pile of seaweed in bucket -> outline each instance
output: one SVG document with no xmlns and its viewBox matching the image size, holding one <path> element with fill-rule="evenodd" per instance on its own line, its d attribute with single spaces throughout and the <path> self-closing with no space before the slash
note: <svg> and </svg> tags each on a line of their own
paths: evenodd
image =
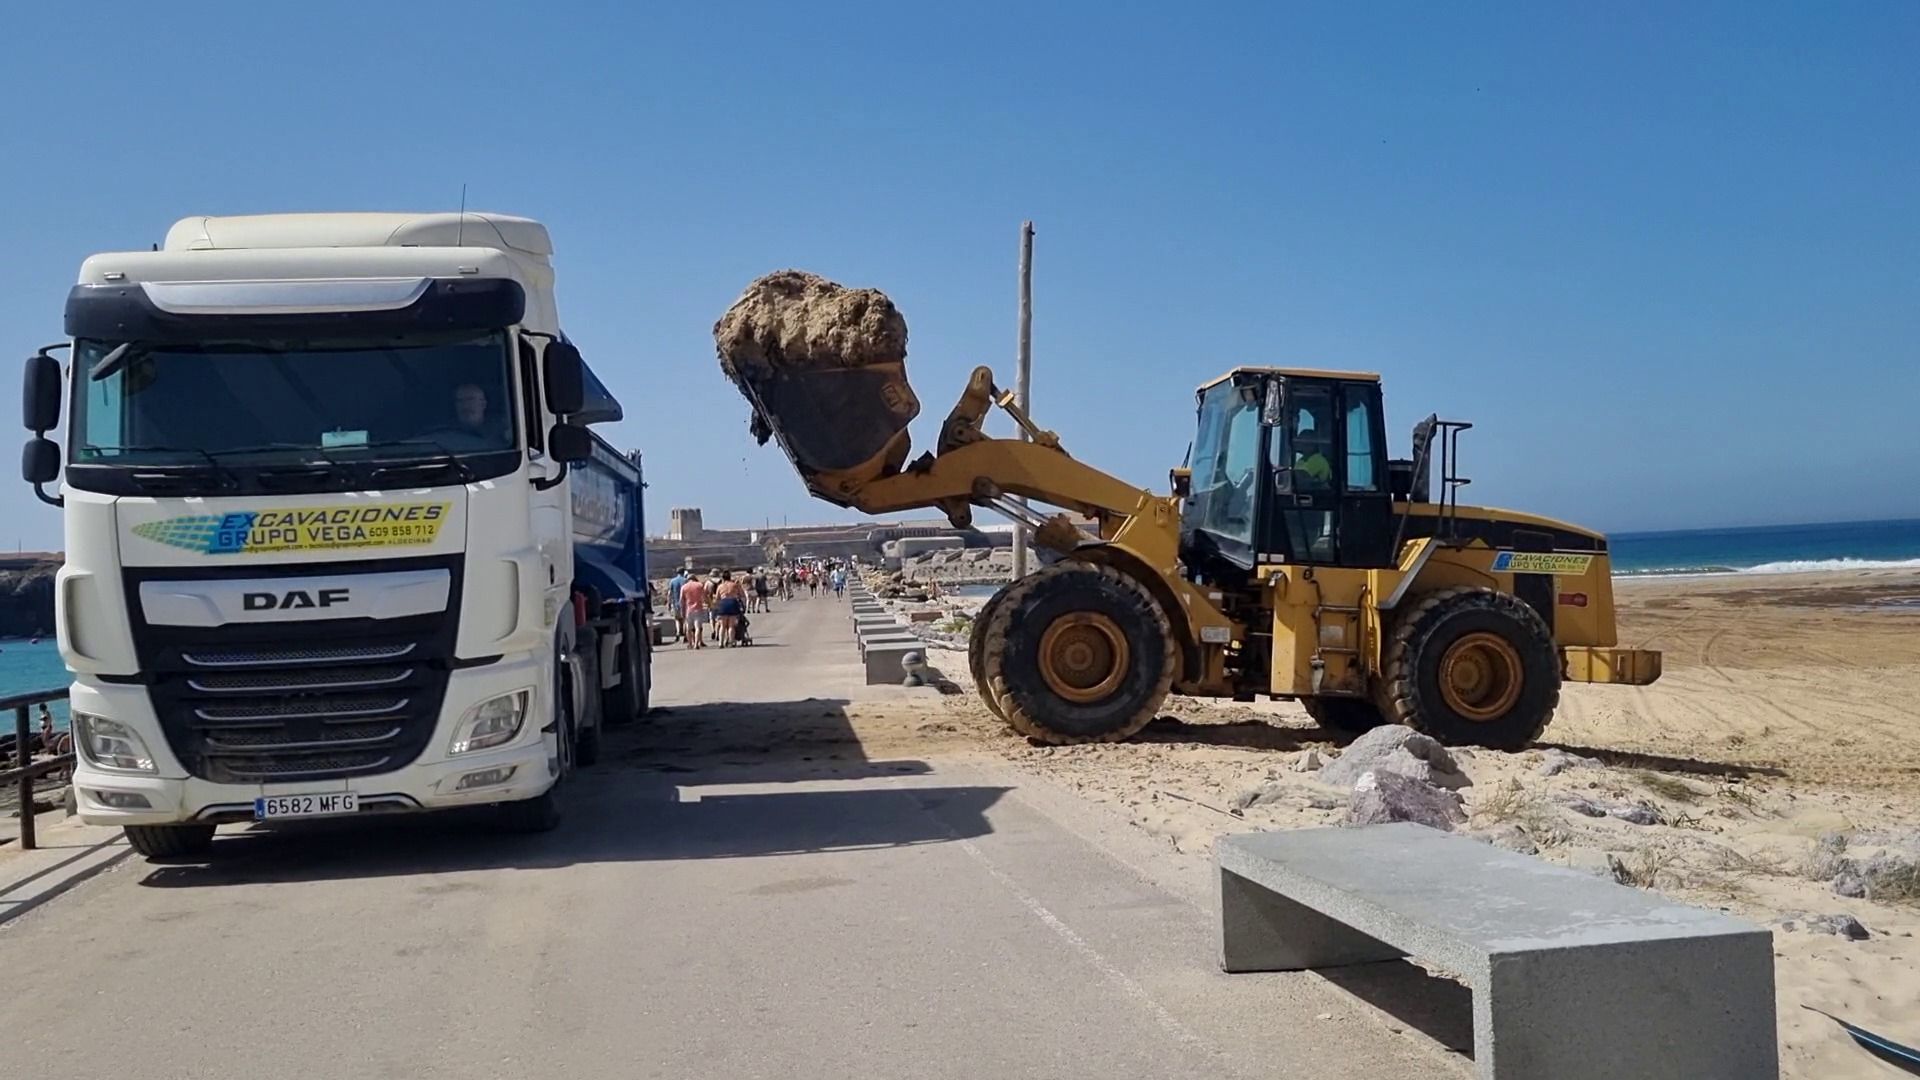
<svg viewBox="0 0 1920 1080">
<path fill-rule="evenodd" d="M 753 380 L 784 370 L 856 367 L 903 363 L 907 349 L 907 327 L 903 316 L 884 292 L 869 288 L 849 288 L 807 271 L 789 269 L 768 274 L 753 281 L 714 325 L 714 336 L 722 371 L 744 391 Z M 768 436 L 763 419 L 755 415 L 754 434 L 763 443 Z"/>
</svg>

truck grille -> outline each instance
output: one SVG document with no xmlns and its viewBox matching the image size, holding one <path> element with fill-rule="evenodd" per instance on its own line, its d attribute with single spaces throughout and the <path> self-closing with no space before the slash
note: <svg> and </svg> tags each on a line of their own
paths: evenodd
<svg viewBox="0 0 1920 1080">
<path fill-rule="evenodd" d="M 213 782 L 246 784 L 325 780 L 372 775 L 401 768 L 415 761 L 433 737 L 451 666 L 460 592 L 458 562 L 453 560 L 449 611 L 397 618 L 270 622 L 204 627 L 149 625 L 137 614 L 132 625 L 151 699 L 171 749 L 192 775 Z M 136 571 L 129 571 L 129 593 L 138 595 Z"/>
</svg>

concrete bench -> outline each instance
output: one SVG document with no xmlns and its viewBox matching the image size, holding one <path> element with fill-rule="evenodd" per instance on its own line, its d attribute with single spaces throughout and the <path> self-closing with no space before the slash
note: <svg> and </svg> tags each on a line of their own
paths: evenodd
<svg viewBox="0 0 1920 1080">
<path fill-rule="evenodd" d="M 864 659 L 871 649 L 881 646 L 908 645 L 915 649 L 924 651 L 926 644 L 922 638 L 904 631 L 872 635 L 863 637 L 858 642 L 859 653 Z"/>
<path fill-rule="evenodd" d="M 1413 956 L 1458 978 L 1472 990 L 1475 1065 L 1482 1080 L 1753 1080 L 1778 1077 L 1772 933 L 1734 917 L 1692 907 L 1462 837 L 1406 823 L 1379 826 L 1286 831 L 1223 837 L 1216 843 L 1221 909 L 1221 965 L 1227 973 L 1335 967 Z"/>
<path fill-rule="evenodd" d="M 905 671 L 901 664 L 902 657 L 909 652 L 924 652 L 924 644 L 916 639 L 910 641 L 895 641 L 879 642 L 863 645 L 862 654 L 865 667 L 865 685 L 898 685 L 905 679 Z"/>
</svg>

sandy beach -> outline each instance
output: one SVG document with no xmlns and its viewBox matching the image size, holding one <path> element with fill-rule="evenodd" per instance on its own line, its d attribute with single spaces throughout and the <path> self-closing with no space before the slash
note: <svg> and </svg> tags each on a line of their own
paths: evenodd
<svg viewBox="0 0 1920 1080">
<path fill-rule="evenodd" d="M 1665 650 L 1665 676 L 1646 689 L 1568 685 L 1541 747 L 1520 753 L 1460 751 L 1470 830 L 1536 848 L 1542 858 L 1608 873 L 1694 904 L 1722 908 L 1775 929 L 1783 1075 L 1825 1079 L 1887 1075 L 1829 1021 L 1801 1008 L 1812 1005 L 1899 1039 L 1920 1041 L 1912 1016 L 1920 999 L 1920 908 L 1915 901 L 1845 897 L 1808 866 L 1821 836 L 1846 836 L 1850 857 L 1920 852 L 1920 572 L 1867 572 L 1626 579 L 1618 587 L 1622 643 Z M 1163 842 L 1164 857 L 1203 871 L 1216 836 L 1236 831 L 1334 824 L 1344 815 L 1345 796 L 1316 783 L 1305 756 L 1332 759 L 1340 746 L 1291 703 L 1236 704 L 1175 698 L 1138 741 L 1115 745 L 1041 748 L 1012 737 L 988 712 L 968 685 L 933 706 L 874 710 L 855 725 L 877 744 L 991 753 L 1108 809 Z M 1863 941 L 1811 929 L 1807 916 L 1853 915 L 1869 933 Z M 1642 824 L 1572 810 L 1580 800 L 1612 807 L 1645 807 L 1658 823 Z M 934 649 L 935 664 L 964 683 L 964 654 Z M 1587 760 L 1556 775 L 1541 775 L 1556 750 Z"/>
</svg>

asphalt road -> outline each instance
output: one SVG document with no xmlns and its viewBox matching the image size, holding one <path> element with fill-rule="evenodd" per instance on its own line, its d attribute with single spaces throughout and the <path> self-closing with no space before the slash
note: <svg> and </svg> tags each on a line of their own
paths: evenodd
<svg viewBox="0 0 1920 1080">
<path fill-rule="evenodd" d="M 1210 913 L 1092 841 L 1102 823 L 990 762 L 848 755 L 830 762 L 758 761 L 746 753 L 675 757 L 675 747 L 636 726 L 611 736 L 608 762 L 575 781 L 562 830 L 539 838 L 501 835 L 477 818 L 396 818 L 265 832 L 226 830 L 207 861 L 161 866 L 133 858 L 0 928 L 0 959 L 10 983 L 0 1074 L 25 1078 L 112 1076 L 277 1078 L 556 1077 L 1102 1077 L 1365 1077 L 1369 1080 L 1458 1074 L 1462 1063 L 1314 975 L 1223 976 L 1216 970 Z M 661 654 L 657 699 L 685 730 L 707 717 L 788 719 L 778 704 L 889 700 L 910 692 L 861 689 L 843 607 L 822 599 L 756 618 L 759 648 Z"/>
</svg>

